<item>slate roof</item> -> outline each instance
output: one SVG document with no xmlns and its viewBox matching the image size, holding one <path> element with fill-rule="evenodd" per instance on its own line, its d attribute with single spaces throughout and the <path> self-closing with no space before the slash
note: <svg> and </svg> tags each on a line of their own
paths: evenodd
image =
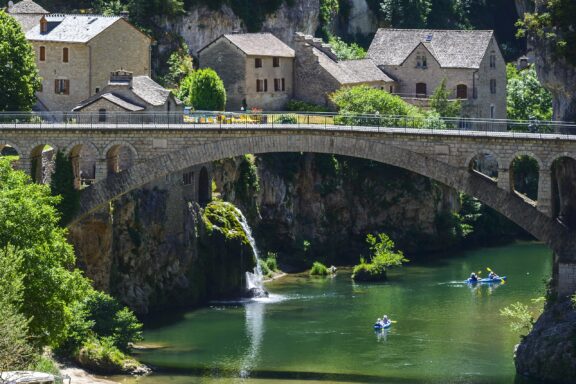
<svg viewBox="0 0 576 384">
<path fill-rule="evenodd" d="M 244 34 L 225 34 L 219 38 L 225 38 L 241 50 L 247 55 L 252 56 L 263 56 L 286 57 L 291 58 L 295 57 L 295 51 L 271 33 L 248 33 Z M 217 39 L 200 50 L 201 52 L 203 50 L 219 39 Z"/>
<path fill-rule="evenodd" d="M 35 2 L 31 0 L 24 0 L 14 4 L 13 6 L 8 9 L 8 13 L 13 14 L 49 14 L 49 12 Z"/>
<path fill-rule="evenodd" d="M 147 106 L 139 104 L 133 100 L 129 100 L 126 96 L 114 91 L 114 86 L 125 87 L 122 93 L 129 92 L 136 96 L 134 99 L 139 98 L 145 104 L 156 106 L 163 106 L 171 95 L 170 91 L 155 82 L 147 76 L 137 76 L 132 79 L 131 87 L 129 87 L 130 82 L 120 83 L 109 83 L 109 86 L 104 89 L 99 93 L 83 101 L 72 110 L 78 111 L 102 98 L 107 100 L 129 111 L 135 112 L 145 110 Z M 183 104 L 179 99 L 175 98 L 176 104 Z"/>
<path fill-rule="evenodd" d="M 318 58 L 318 63 L 342 85 L 349 84 L 356 84 L 379 81 L 388 82 L 394 81 L 377 67 L 372 60 L 368 59 L 335 61 L 326 54 L 317 48 L 313 48 L 313 52 Z"/>
<path fill-rule="evenodd" d="M 378 65 L 400 65 L 420 43 L 424 44 L 439 63 L 442 68 L 465 68 L 478 69 L 493 35 L 493 31 L 487 30 L 437 30 L 415 29 L 390 29 L 382 28 L 377 31 L 368 51 L 368 55 Z"/>
<path fill-rule="evenodd" d="M 38 41 L 48 41 L 78 43 L 86 43 L 88 42 L 122 18 L 118 16 L 84 15 L 64 15 L 52 14 L 45 17 L 48 22 L 48 33 L 41 34 L 39 24 L 26 33 L 27 40 Z"/>
</svg>

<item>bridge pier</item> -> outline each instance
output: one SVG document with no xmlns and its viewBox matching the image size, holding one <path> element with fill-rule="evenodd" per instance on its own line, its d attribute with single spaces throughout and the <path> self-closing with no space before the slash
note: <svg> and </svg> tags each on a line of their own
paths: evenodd
<svg viewBox="0 0 576 384">
<path fill-rule="evenodd" d="M 499 168 L 498 172 L 498 176 L 497 183 L 498 187 L 508 192 L 511 192 L 513 188 L 512 174 L 508 168 Z"/>
<path fill-rule="evenodd" d="M 98 182 L 105 179 L 107 177 L 108 171 L 108 162 L 106 158 L 98 158 L 96 159 L 95 170 L 95 182 Z"/>
<path fill-rule="evenodd" d="M 557 284 L 557 291 L 559 296 L 563 297 L 575 294 L 576 292 L 576 260 L 570 260 L 568 261 L 560 259 L 556 261 L 555 272 Z"/>
<path fill-rule="evenodd" d="M 551 196 L 552 184 L 551 169 L 540 169 L 539 174 L 538 188 L 537 203 L 537 209 L 548 216 L 552 216 L 551 203 Z"/>
</svg>

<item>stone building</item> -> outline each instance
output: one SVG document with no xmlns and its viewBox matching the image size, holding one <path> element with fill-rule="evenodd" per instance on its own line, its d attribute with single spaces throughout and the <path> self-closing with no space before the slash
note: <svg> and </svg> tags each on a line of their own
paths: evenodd
<svg viewBox="0 0 576 384">
<path fill-rule="evenodd" d="M 140 113 L 145 114 L 147 119 L 152 119 L 172 122 L 181 120 L 184 104 L 167 90 L 147 76 L 134 76 L 131 72 L 120 70 L 110 73 L 110 80 L 106 86 L 96 94 L 83 101 L 72 110 L 76 112 L 90 112 L 98 116 L 97 122 L 106 122 L 116 113 Z"/>
<path fill-rule="evenodd" d="M 7 13 L 16 19 L 20 24 L 24 32 L 26 32 L 31 29 L 38 24 L 42 16 L 48 15 L 50 13 L 42 7 L 31 0 L 24 0 L 15 4 L 11 1 L 9 1 L 7 9 Z"/>
<path fill-rule="evenodd" d="M 422 105 L 422 99 L 428 98 L 444 79 L 453 98 L 462 100 L 463 115 L 469 117 L 505 119 L 506 115 L 506 65 L 492 31 L 454 30 L 389 29 L 381 28 L 377 32 L 369 48 L 368 55 L 380 69 L 397 82 L 395 92 L 411 103 Z"/>
<path fill-rule="evenodd" d="M 152 39 L 140 31 L 123 18 L 115 16 L 87 15 L 82 14 L 76 15 L 43 14 L 36 25 L 26 32 L 26 37 L 35 50 L 37 64 L 42 81 L 42 87 L 37 93 L 38 109 L 53 111 L 69 111 L 82 101 L 97 93 L 108 84 L 110 72 L 120 68 L 133 72 L 135 76 L 149 76 L 151 68 L 150 48 Z M 13 5 L 12 9 L 21 9 L 21 3 Z M 31 1 L 24 0 L 30 7 Z"/>
<path fill-rule="evenodd" d="M 227 93 L 226 109 L 238 111 L 242 108 L 258 108 L 264 110 L 276 110 L 283 109 L 285 105 L 293 96 L 294 50 L 270 33 L 248 33 L 244 34 L 224 34 L 203 48 L 198 52 L 200 68 L 213 68 L 222 79 Z"/>
<path fill-rule="evenodd" d="M 332 107 L 329 98 L 330 94 L 343 87 L 350 87 L 358 85 L 365 85 L 393 92 L 395 88 L 395 81 L 388 76 L 369 59 L 351 60 L 339 60 L 329 45 L 324 43 L 321 39 L 299 33 L 295 33 L 294 44 L 296 53 L 295 68 L 294 97 L 299 100 L 323 106 Z"/>
</svg>

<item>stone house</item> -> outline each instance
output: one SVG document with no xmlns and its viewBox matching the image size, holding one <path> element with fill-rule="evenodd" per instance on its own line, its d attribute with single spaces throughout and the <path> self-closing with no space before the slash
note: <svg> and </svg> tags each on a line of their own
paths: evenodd
<svg viewBox="0 0 576 384">
<path fill-rule="evenodd" d="M 259 108 L 263 110 L 281 110 L 292 97 L 294 92 L 293 82 L 295 54 L 294 50 L 270 33 L 248 33 L 244 34 L 224 34 L 203 48 L 198 52 L 200 68 L 213 68 L 222 79 L 227 93 L 227 110 L 239 110 L 243 108 Z"/>
<path fill-rule="evenodd" d="M 139 113 L 145 115 L 143 120 L 136 120 L 139 122 L 153 119 L 157 122 L 180 122 L 183 115 L 184 104 L 173 95 L 171 91 L 167 90 L 147 76 L 134 76 L 131 72 L 120 70 L 110 73 L 110 80 L 106 86 L 96 94 L 83 101 L 72 110 L 76 112 L 89 112 L 93 114 L 92 119 L 96 116 L 98 122 L 114 121 L 114 114 L 131 113 Z"/>
<path fill-rule="evenodd" d="M 51 14 L 41 16 L 38 24 L 26 32 L 26 38 L 32 45 L 36 54 L 36 61 L 42 81 L 42 87 L 37 93 L 38 109 L 53 111 L 69 111 L 84 100 L 97 93 L 108 84 L 110 73 L 119 68 L 130 71 L 136 76 L 150 76 L 151 66 L 151 38 L 140 31 L 122 17 L 94 15 L 65 15 Z M 12 7 L 20 7 L 19 2 Z"/>
<path fill-rule="evenodd" d="M 429 97 L 444 79 L 453 99 L 461 99 L 463 107 L 462 115 L 469 117 L 505 119 L 506 115 L 506 65 L 495 38 L 493 31 L 453 30 L 391 29 L 382 28 L 377 31 L 368 51 L 368 55 L 373 62 L 390 77 L 397 82 L 397 87 L 393 90 L 407 101 L 420 105 L 427 104 L 422 100 Z"/>
<path fill-rule="evenodd" d="M 15 4 L 11 1 L 9 1 L 7 9 L 7 13 L 16 19 L 20 24 L 24 32 L 26 32 L 31 29 L 38 24 L 42 16 L 48 15 L 50 13 L 38 4 L 31 0 L 24 0 Z"/>
<path fill-rule="evenodd" d="M 320 39 L 297 32 L 294 37 L 294 44 L 296 53 L 295 68 L 294 97 L 299 100 L 329 107 L 333 107 L 329 99 L 330 94 L 343 87 L 350 87 L 358 85 L 365 85 L 393 92 L 395 88 L 396 83 L 373 63 L 371 59 L 349 60 L 339 60 L 329 44 L 326 44 Z"/>
</svg>

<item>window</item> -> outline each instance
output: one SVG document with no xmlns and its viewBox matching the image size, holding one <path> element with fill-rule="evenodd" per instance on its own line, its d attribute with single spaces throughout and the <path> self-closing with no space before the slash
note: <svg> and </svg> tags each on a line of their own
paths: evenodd
<svg viewBox="0 0 576 384">
<path fill-rule="evenodd" d="M 95 93 L 99 93 L 100 92 L 100 88 L 98 87 L 95 88 Z"/>
<path fill-rule="evenodd" d="M 459 99 L 467 99 L 468 97 L 467 90 L 467 86 L 464 84 L 458 84 L 456 88 L 456 97 Z"/>
<path fill-rule="evenodd" d="M 280 67 L 280 58 L 278 57 L 274 57 L 273 60 L 273 67 Z"/>
<path fill-rule="evenodd" d="M 186 185 L 192 185 L 194 181 L 194 172 L 187 172 L 183 174 L 183 184 Z"/>
<path fill-rule="evenodd" d="M 106 114 L 106 109 L 99 109 L 98 114 L 98 122 L 105 122 L 107 117 Z"/>
<path fill-rule="evenodd" d="M 257 92 L 267 92 L 267 79 L 263 79 L 265 80 L 256 80 Z"/>
<path fill-rule="evenodd" d="M 416 67 L 418 67 L 418 68 L 422 66 L 421 56 L 419 54 L 416 59 Z"/>
<path fill-rule="evenodd" d="M 393 85 L 389 86 L 389 93 L 393 93 L 393 86 L 391 86 Z"/>
<path fill-rule="evenodd" d="M 427 93 L 427 88 L 426 83 L 416 83 L 416 97 L 426 97 Z"/>
<path fill-rule="evenodd" d="M 40 46 L 39 51 L 39 60 L 43 62 L 44 61 L 46 60 L 46 48 L 44 46 Z"/>
<path fill-rule="evenodd" d="M 427 59 L 426 55 L 422 54 L 418 54 L 416 60 L 416 67 L 419 68 L 427 68 Z"/>
<path fill-rule="evenodd" d="M 490 56 L 490 68 L 496 68 L 496 56 L 494 52 L 492 52 Z"/>
<path fill-rule="evenodd" d="M 40 31 L 43 35 L 44 34 L 48 32 L 48 24 L 46 20 L 41 20 L 40 25 Z"/>
<path fill-rule="evenodd" d="M 495 79 L 491 79 L 490 82 L 490 92 L 493 94 L 497 93 L 496 92 L 496 81 Z"/>
<path fill-rule="evenodd" d="M 495 107 L 494 105 L 490 105 L 490 118 L 494 118 L 495 116 Z"/>
<path fill-rule="evenodd" d="M 255 58 L 255 68 L 261 68 L 262 66 L 262 59 L 260 58 Z"/>
<path fill-rule="evenodd" d="M 264 79 L 264 92 L 267 92 L 268 91 L 267 80 L 268 79 Z"/>
<path fill-rule="evenodd" d="M 282 91 L 285 91 L 286 90 L 285 85 L 285 78 L 282 78 L 281 81 L 281 85 Z"/>
<path fill-rule="evenodd" d="M 64 49 L 63 47 L 63 61 L 64 63 L 68 63 L 69 61 L 69 50 L 66 46 Z"/>
<path fill-rule="evenodd" d="M 280 79 L 274 79 L 274 91 L 278 92 L 279 90 L 280 92 L 281 88 Z"/>
<path fill-rule="evenodd" d="M 61 79 L 56 79 L 55 82 L 55 92 L 56 94 L 60 94 L 69 95 L 69 94 L 70 87 L 69 80 Z"/>
<path fill-rule="evenodd" d="M 425 55 L 423 55 L 422 58 L 422 68 L 427 68 L 427 59 Z"/>
</svg>

